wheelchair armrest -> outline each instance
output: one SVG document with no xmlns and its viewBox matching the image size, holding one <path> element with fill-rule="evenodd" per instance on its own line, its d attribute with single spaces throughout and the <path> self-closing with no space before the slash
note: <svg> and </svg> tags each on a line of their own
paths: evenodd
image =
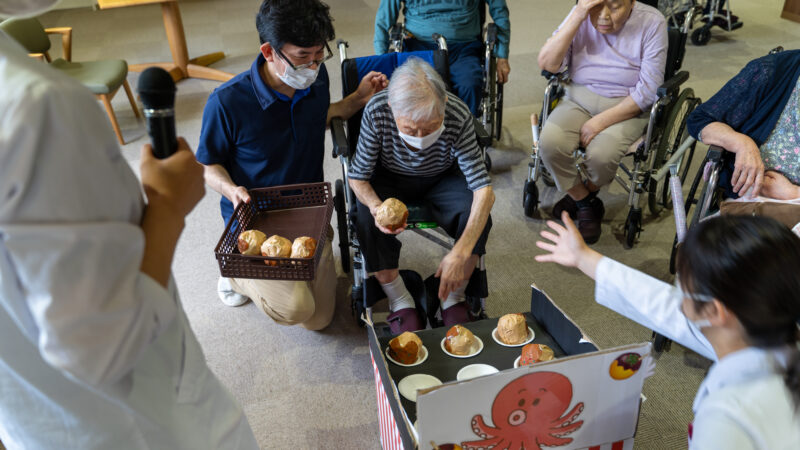
<svg viewBox="0 0 800 450">
<path fill-rule="evenodd" d="M 396 22 L 389 30 L 389 39 L 392 41 L 402 41 L 404 37 L 404 23 L 400 22 Z"/>
<path fill-rule="evenodd" d="M 662 85 L 657 88 L 657 97 L 663 97 L 674 90 L 678 89 L 680 85 L 687 81 L 689 77 L 689 73 L 686 71 L 681 71 L 676 74 L 670 79 L 665 81 Z"/>
<path fill-rule="evenodd" d="M 491 145 L 492 141 L 492 138 L 490 134 L 484 127 L 482 123 L 477 119 L 473 117 L 473 123 L 475 131 L 477 143 L 481 148 L 485 148 Z"/>
<path fill-rule="evenodd" d="M 497 40 L 497 33 L 498 33 L 496 24 L 492 22 L 492 23 L 487 24 L 486 31 L 486 44 L 491 45 L 495 44 Z"/>
<path fill-rule="evenodd" d="M 349 146 L 345 131 L 345 124 L 343 119 L 339 117 L 335 117 L 331 119 L 330 127 L 333 147 L 332 153 L 332 157 L 336 158 L 340 156 L 349 156 Z"/>
</svg>

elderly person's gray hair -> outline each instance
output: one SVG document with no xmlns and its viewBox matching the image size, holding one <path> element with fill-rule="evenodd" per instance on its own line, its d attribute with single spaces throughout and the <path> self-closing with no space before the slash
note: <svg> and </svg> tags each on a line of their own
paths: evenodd
<svg viewBox="0 0 800 450">
<path fill-rule="evenodd" d="M 393 72 L 388 88 L 388 100 L 395 117 L 405 117 L 413 121 L 425 121 L 444 117 L 446 97 L 446 86 L 441 77 L 431 65 L 417 57 L 411 57 Z"/>
</svg>

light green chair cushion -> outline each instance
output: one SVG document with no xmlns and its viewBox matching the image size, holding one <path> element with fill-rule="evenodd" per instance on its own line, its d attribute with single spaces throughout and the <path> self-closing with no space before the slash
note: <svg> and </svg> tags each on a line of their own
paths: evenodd
<svg viewBox="0 0 800 450">
<path fill-rule="evenodd" d="M 29 19 L 10 19 L 0 23 L 0 29 L 22 45 L 29 53 L 46 53 L 51 47 L 51 42 L 42 25 L 36 18 Z"/>
<path fill-rule="evenodd" d="M 74 78 L 83 84 L 95 94 L 109 94 L 119 87 L 124 81 L 128 71 L 126 62 L 122 60 L 107 60 L 84 62 L 69 62 L 62 59 L 58 59 L 52 62 L 51 66 Z"/>
</svg>

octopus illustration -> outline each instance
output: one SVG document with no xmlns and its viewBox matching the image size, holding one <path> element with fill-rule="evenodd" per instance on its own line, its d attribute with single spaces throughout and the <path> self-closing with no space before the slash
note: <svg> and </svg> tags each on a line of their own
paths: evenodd
<svg viewBox="0 0 800 450">
<path fill-rule="evenodd" d="M 462 447 L 466 450 L 493 449 L 524 450 L 541 450 L 542 446 L 554 447 L 569 444 L 573 439 L 565 436 L 579 429 L 584 421 L 575 421 L 585 407 L 582 402 L 577 403 L 569 412 L 565 413 L 572 401 L 572 385 L 568 378 L 556 372 L 536 372 L 517 378 L 504 387 L 497 395 L 492 406 L 491 413 L 494 427 L 487 425 L 481 415 L 475 415 L 470 422 L 472 430 L 481 440 L 462 442 Z"/>
</svg>

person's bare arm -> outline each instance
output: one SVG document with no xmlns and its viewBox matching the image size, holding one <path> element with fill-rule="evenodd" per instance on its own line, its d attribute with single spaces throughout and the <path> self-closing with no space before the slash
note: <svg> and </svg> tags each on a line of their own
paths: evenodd
<svg viewBox="0 0 800 450">
<path fill-rule="evenodd" d="M 372 187 L 369 181 L 360 180 L 349 178 L 349 184 L 359 202 L 368 207 L 373 217 L 375 217 L 377 208 L 382 204 L 382 201 Z M 376 227 L 382 232 L 386 234 L 398 234 L 405 230 L 405 224 L 393 231 L 387 228 L 382 226 L 375 220 Z"/>
<path fill-rule="evenodd" d="M 357 90 L 340 101 L 330 104 L 327 116 L 327 124 L 330 124 L 331 119 L 335 117 L 339 117 L 346 120 L 366 105 L 370 98 L 376 93 L 388 86 L 388 80 L 384 74 L 372 71 L 367 74 L 361 81 Z"/>
<path fill-rule="evenodd" d="M 556 73 L 561 67 L 562 63 L 575 35 L 583 22 L 587 17 L 591 9 L 603 3 L 603 0 L 579 0 L 577 4 L 568 17 L 560 29 L 554 35 L 550 37 L 542 47 L 538 56 L 538 64 L 541 69 Z"/>
<path fill-rule="evenodd" d="M 145 247 L 140 270 L 163 286 L 167 287 L 171 271 L 171 265 L 176 245 L 184 226 L 184 218 L 203 197 L 205 190 L 203 185 L 202 166 L 197 161 L 185 141 L 181 137 L 178 151 L 168 158 L 161 160 L 155 158 L 152 153 L 152 147 L 148 144 L 143 147 L 141 162 L 141 180 L 148 202 L 145 209 L 141 226 L 145 236 Z"/>
<path fill-rule="evenodd" d="M 701 141 L 706 144 L 719 146 L 735 154 L 735 166 L 731 181 L 734 192 L 744 195 L 752 186 L 752 196 L 758 196 L 764 180 L 764 166 L 759 149 L 755 142 L 747 135 L 737 132 L 727 124 L 720 122 L 712 122 L 701 129 L 699 135 Z"/>
<path fill-rule="evenodd" d="M 617 123 L 630 119 L 639 115 L 642 111 L 630 95 L 613 107 L 608 109 L 593 117 L 581 127 L 581 135 L 580 139 L 583 146 L 587 146 L 595 136 L 607 128 Z"/>
<path fill-rule="evenodd" d="M 440 278 L 440 287 L 439 294 L 440 298 L 446 298 L 449 293 L 457 289 L 466 279 L 471 270 L 467 270 L 467 264 L 471 258 L 473 249 L 481 235 L 486 224 L 495 199 L 492 186 L 486 186 L 473 192 L 473 200 L 467 224 L 464 231 L 451 250 L 442 260 L 435 275 Z"/>
<path fill-rule="evenodd" d="M 232 202 L 234 209 L 242 202 L 249 203 L 250 199 L 249 193 L 245 187 L 236 185 L 232 180 L 228 172 L 223 166 L 216 164 L 212 164 L 204 166 L 204 176 L 206 184 Z"/>
</svg>

